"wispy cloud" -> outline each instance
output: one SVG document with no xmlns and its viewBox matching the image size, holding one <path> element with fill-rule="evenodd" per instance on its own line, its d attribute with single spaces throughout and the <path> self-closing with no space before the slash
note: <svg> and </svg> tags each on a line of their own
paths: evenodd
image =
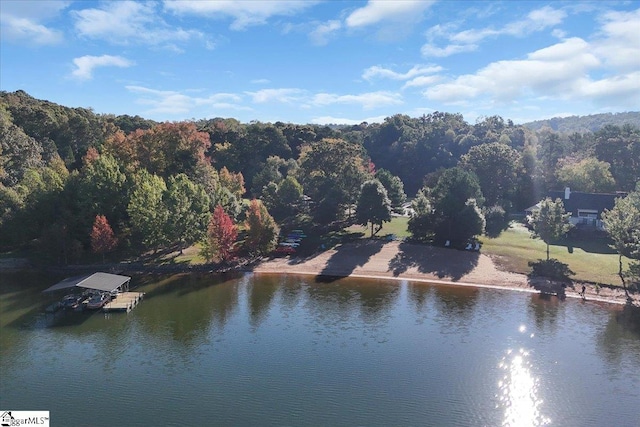
<svg viewBox="0 0 640 427">
<path fill-rule="evenodd" d="M 345 21 L 347 26 L 353 28 L 362 27 L 380 23 L 386 21 L 402 22 L 408 19 L 412 22 L 422 18 L 422 13 L 431 6 L 434 2 L 425 0 L 401 0 L 397 1 L 379 0 L 369 0 L 366 6 L 357 9 L 350 14 Z"/>
<path fill-rule="evenodd" d="M 524 19 L 513 21 L 499 28 L 488 27 L 479 29 L 470 29 L 454 33 L 451 29 L 457 25 L 452 23 L 443 25 L 439 24 L 429 29 L 426 34 L 429 41 L 420 50 L 425 57 L 444 57 L 464 52 L 475 51 L 486 38 L 495 38 L 501 36 L 523 37 L 555 26 L 563 22 L 567 15 L 565 11 L 548 6 L 530 12 Z M 442 47 L 435 41 L 440 38 L 444 38 L 446 42 Z"/>
<path fill-rule="evenodd" d="M 287 103 L 293 103 L 301 101 L 306 93 L 305 90 L 293 88 L 280 88 L 278 89 L 265 89 L 254 92 L 246 92 L 246 94 L 251 95 L 253 103 L 266 103 L 270 102 Z"/>
<path fill-rule="evenodd" d="M 90 8 L 72 11 L 76 30 L 81 37 L 105 40 L 115 44 L 131 44 L 164 45 L 175 51 L 181 51 L 175 44 L 195 39 L 200 39 L 207 43 L 208 48 L 214 45 L 201 32 L 189 29 L 174 28 L 167 24 L 157 13 L 157 4 L 152 2 L 142 3 L 131 1 L 119 1 L 102 4 L 100 8 Z"/>
<path fill-rule="evenodd" d="M 209 115 L 221 114 L 225 111 L 251 110 L 251 108 L 241 105 L 242 97 L 236 94 L 228 93 L 218 93 L 205 97 L 190 96 L 182 92 L 166 90 L 158 90 L 135 85 L 129 85 L 125 88 L 131 92 L 142 96 L 135 101 L 139 104 L 148 106 L 147 114 L 152 115 L 167 115 L 184 117 L 188 117 L 203 108 L 206 108 Z"/>
<path fill-rule="evenodd" d="M 53 1 L 45 2 L 24 0 L 26 1 L 5 1 L 0 8 L 0 36 L 5 40 L 17 41 L 37 45 L 53 45 L 58 44 L 63 41 L 64 37 L 62 31 L 45 26 L 46 22 L 57 17 L 71 3 L 68 1 Z"/>
<path fill-rule="evenodd" d="M 353 119 L 340 117 L 326 116 L 322 116 L 311 119 L 311 123 L 315 124 L 324 125 L 335 124 L 354 125 L 358 125 L 364 122 L 371 124 L 372 123 L 382 123 L 387 116 L 379 116 L 371 117 L 360 119 Z"/>
<path fill-rule="evenodd" d="M 336 32 L 342 28 L 342 23 L 338 20 L 332 20 L 319 24 L 308 34 L 313 43 L 317 45 L 323 45 L 327 44 L 329 40 L 335 36 Z"/>
<path fill-rule="evenodd" d="M 404 73 L 400 73 L 378 65 L 367 68 L 362 74 L 362 78 L 368 81 L 371 81 L 378 78 L 386 78 L 394 80 L 406 80 L 414 78 L 421 75 L 437 73 L 443 70 L 442 66 L 434 65 L 415 65 L 408 71 Z"/>
<path fill-rule="evenodd" d="M 326 93 L 315 94 L 310 101 L 314 106 L 325 106 L 335 104 L 355 104 L 359 105 L 365 110 L 369 110 L 384 106 L 399 105 L 403 103 L 403 100 L 401 94 L 387 91 L 379 91 L 375 92 L 352 95 L 341 95 Z"/>
<path fill-rule="evenodd" d="M 224 17 L 234 19 L 230 27 L 233 30 L 243 30 L 250 26 L 265 24 L 272 16 L 291 16 L 315 5 L 319 1 L 295 0 L 281 0 L 259 1 L 237 0 L 219 0 L 213 1 L 191 0 L 165 0 L 164 4 L 164 8 L 169 11 L 180 14 L 191 14 L 201 16 L 207 16 L 213 18 L 219 18 Z"/>
<path fill-rule="evenodd" d="M 94 69 L 100 67 L 114 67 L 127 68 L 135 64 L 131 61 L 119 56 L 104 55 L 100 56 L 95 56 L 88 55 L 72 59 L 76 69 L 72 71 L 72 76 L 81 80 L 88 80 L 92 78 Z"/>
<path fill-rule="evenodd" d="M 365 6 L 357 9 L 348 15 L 344 22 L 346 27 L 353 30 L 374 26 L 378 38 L 382 40 L 389 41 L 397 40 L 405 37 L 410 33 L 414 26 L 423 20 L 425 12 L 436 1 L 428 0 L 399 0 L 395 1 L 383 0 L 369 0 Z"/>
</svg>

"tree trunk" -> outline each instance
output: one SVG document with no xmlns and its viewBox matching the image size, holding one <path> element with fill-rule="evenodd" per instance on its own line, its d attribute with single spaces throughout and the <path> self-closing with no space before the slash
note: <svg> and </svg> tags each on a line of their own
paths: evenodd
<svg viewBox="0 0 640 427">
<path fill-rule="evenodd" d="M 550 258 L 549 249 L 549 245 L 550 247 L 549 243 L 546 243 L 546 258 L 548 262 Z"/>
<path fill-rule="evenodd" d="M 626 283 L 623 272 L 622 255 L 623 254 L 619 253 L 619 270 L 618 274 L 621 279 L 624 291 L 627 298 L 629 298 L 628 289 L 627 291 Z"/>
<path fill-rule="evenodd" d="M 374 224 L 375 223 L 371 222 L 371 238 L 373 237 L 374 233 Z"/>
</svg>

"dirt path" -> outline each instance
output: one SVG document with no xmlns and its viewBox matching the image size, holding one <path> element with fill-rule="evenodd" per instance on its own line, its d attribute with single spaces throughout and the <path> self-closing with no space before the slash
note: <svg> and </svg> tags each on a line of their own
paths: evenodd
<svg viewBox="0 0 640 427">
<path fill-rule="evenodd" d="M 567 287 L 545 280 L 532 280 L 525 275 L 507 272 L 499 270 L 489 256 L 479 253 L 399 242 L 387 242 L 379 240 L 364 240 L 360 242 L 344 244 L 305 259 L 291 258 L 277 258 L 264 261 L 253 268 L 255 273 L 279 273 L 402 279 L 435 283 L 456 283 L 461 285 L 512 289 L 521 291 L 558 293 L 567 297 L 579 298 L 583 283 L 575 283 Z M 598 289 L 593 285 L 586 284 L 586 299 L 622 304 L 627 301 L 623 290 L 603 287 Z M 634 305 L 640 306 L 640 295 L 632 294 Z"/>
</svg>

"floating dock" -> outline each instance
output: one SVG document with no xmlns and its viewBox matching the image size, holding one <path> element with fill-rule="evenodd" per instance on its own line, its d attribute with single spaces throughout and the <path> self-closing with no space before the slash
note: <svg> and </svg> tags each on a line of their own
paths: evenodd
<svg viewBox="0 0 640 427">
<path fill-rule="evenodd" d="M 123 292 L 117 294 L 115 298 L 108 303 L 102 309 L 107 312 L 118 311 L 123 311 L 128 312 L 134 308 L 143 297 L 145 293 L 139 292 Z"/>
</svg>

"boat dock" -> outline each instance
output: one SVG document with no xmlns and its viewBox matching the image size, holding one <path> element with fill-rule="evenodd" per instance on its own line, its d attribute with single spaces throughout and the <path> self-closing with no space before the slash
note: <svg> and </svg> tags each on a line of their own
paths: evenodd
<svg viewBox="0 0 640 427">
<path fill-rule="evenodd" d="M 102 309 L 106 312 L 117 311 L 124 311 L 128 312 L 134 308 L 143 297 L 145 293 L 139 292 L 121 292 L 116 295 L 115 298 L 105 305 Z"/>
</svg>

